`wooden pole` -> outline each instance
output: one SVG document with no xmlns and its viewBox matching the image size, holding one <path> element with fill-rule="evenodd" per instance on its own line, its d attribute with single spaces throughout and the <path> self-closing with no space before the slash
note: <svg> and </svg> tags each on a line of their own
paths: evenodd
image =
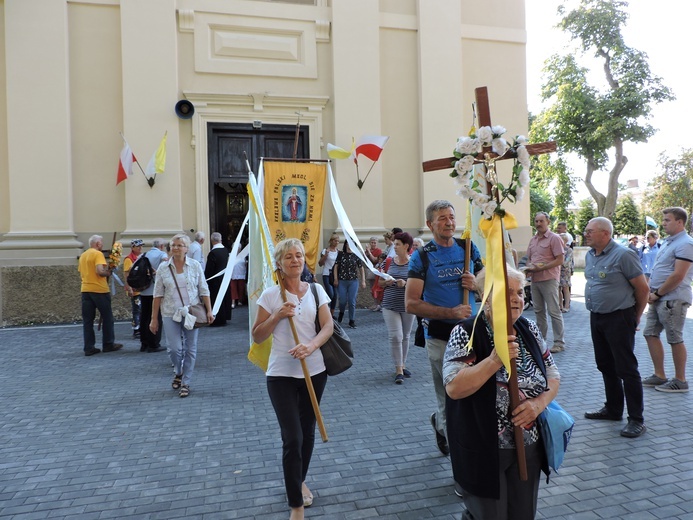
<svg viewBox="0 0 693 520">
<path fill-rule="evenodd" d="M 315 392 L 312 383 L 305 359 L 300 359 L 302 369 L 316 419 L 323 443 L 329 441 Z M 276 273 L 283 302 L 287 302 L 287 301 L 282 272 L 278 269 Z M 288 317 L 289 323 L 296 346 L 300 343 L 293 319 L 292 317 Z"/>
<path fill-rule="evenodd" d="M 503 266 L 503 272 L 506 285 L 505 295 L 506 303 L 507 335 L 512 335 L 514 332 L 511 313 L 510 294 L 508 288 L 508 281 L 506 255 L 504 240 L 505 231 L 504 220 L 505 219 L 501 218 L 501 239 Z M 516 448 L 518 467 L 521 481 L 528 481 L 523 429 L 519 426 L 514 426 L 513 429 Z M 518 378 L 517 373 L 517 359 L 513 363 L 511 359 L 511 371 L 509 375 L 509 383 L 510 411 L 514 410 L 520 403 Z"/>
<path fill-rule="evenodd" d="M 464 273 L 471 272 L 469 266 L 471 259 L 471 238 L 465 238 L 465 254 Z M 469 305 L 470 291 L 466 289 L 463 289 L 463 305 Z M 471 211 L 471 207 L 466 210 Z"/>
</svg>

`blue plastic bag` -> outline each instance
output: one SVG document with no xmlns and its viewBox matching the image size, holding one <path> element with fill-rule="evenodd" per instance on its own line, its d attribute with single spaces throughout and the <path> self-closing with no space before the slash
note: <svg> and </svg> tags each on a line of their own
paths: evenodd
<svg viewBox="0 0 693 520">
<path fill-rule="evenodd" d="M 555 471 L 561 466 L 567 449 L 575 422 L 572 416 L 563 409 L 556 401 L 552 401 L 544 411 L 538 416 L 538 423 L 547 456 L 549 467 Z"/>
</svg>

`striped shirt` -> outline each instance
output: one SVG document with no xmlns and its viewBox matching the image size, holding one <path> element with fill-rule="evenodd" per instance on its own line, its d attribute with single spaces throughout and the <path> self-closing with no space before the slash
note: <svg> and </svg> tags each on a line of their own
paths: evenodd
<svg viewBox="0 0 693 520">
<path fill-rule="evenodd" d="M 382 303 L 382 307 L 391 311 L 401 313 L 405 313 L 405 287 L 398 287 L 395 285 L 384 287 Z M 387 273 L 397 280 L 400 279 L 407 280 L 408 276 L 409 264 L 400 265 L 395 264 L 394 257 L 388 269 Z"/>
</svg>

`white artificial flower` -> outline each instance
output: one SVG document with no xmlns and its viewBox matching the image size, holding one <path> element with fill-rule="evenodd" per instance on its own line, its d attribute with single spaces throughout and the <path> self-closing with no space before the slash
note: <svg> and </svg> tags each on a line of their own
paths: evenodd
<svg viewBox="0 0 693 520">
<path fill-rule="evenodd" d="M 459 143 L 456 148 L 457 152 L 463 155 L 467 155 L 479 153 L 481 149 L 478 139 L 472 138 L 466 138 L 457 142 Z"/>
<path fill-rule="evenodd" d="M 498 125 L 496 125 L 491 128 L 494 137 L 499 137 L 506 133 L 506 129 L 502 126 Z"/>
<path fill-rule="evenodd" d="M 523 188 L 520 187 L 516 189 L 516 202 L 517 202 L 521 201 L 524 197 L 525 191 Z"/>
<path fill-rule="evenodd" d="M 461 163 L 460 168 L 464 168 L 466 173 L 468 173 L 472 170 L 474 166 L 474 157 L 471 155 L 465 155 L 459 162 Z"/>
<path fill-rule="evenodd" d="M 464 177 L 469 178 L 473 163 L 473 157 L 471 165 L 466 159 L 472 156 L 466 156 L 459 160 L 455 164 L 455 170 L 459 175 Z"/>
<path fill-rule="evenodd" d="M 525 146 L 522 145 L 517 147 L 517 158 L 521 165 L 527 169 L 529 168 L 530 157 L 528 152 Z"/>
<path fill-rule="evenodd" d="M 526 144 L 527 142 L 527 140 L 525 136 L 523 135 L 518 135 L 515 140 L 517 144 L 522 145 Z"/>
<path fill-rule="evenodd" d="M 471 180 L 470 182 L 471 177 L 470 172 L 466 171 L 468 172 L 463 172 L 458 174 L 458 176 L 454 178 L 455 183 L 459 185 L 471 185 Z"/>
<path fill-rule="evenodd" d="M 518 176 L 518 181 L 521 187 L 525 187 L 529 184 L 530 180 L 529 171 L 525 168 L 523 168 L 520 172 Z"/>
<path fill-rule="evenodd" d="M 470 187 L 468 184 L 464 184 L 456 191 L 457 195 L 465 199 L 469 199 L 473 197 L 474 192 Z"/>
<path fill-rule="evenodd" d="M 481 208 L 483 212 L 488 218 L 492 218 L 495 210 L 497 208 L 497 204 L 495 201 L 491 200 L 481 206 Z"/>
<path fill-rule="evenodd" d="M 479 140 L 482 146 L 489 146 L 493 138 L 493 133 L 490 127 L 485 126 L 478 129 L 477 133 L 477 137 Z"/>
<path fill-rule="evenodd" d="M 495 138 L 492 142 L 492 148 L 493 152 L 499 156 L 503 156 L 506 152 L 508 150 L 509 146 L 507 142 L 504 138 Z"/>
<path fill-rule="evenodd" d="M 490 197 L 489 195 L 483 194 L 479 192 L 474 191 L 472 198 L 474 204 L 480 207 L 484 204 L 489 201 Z"/>
</svg>

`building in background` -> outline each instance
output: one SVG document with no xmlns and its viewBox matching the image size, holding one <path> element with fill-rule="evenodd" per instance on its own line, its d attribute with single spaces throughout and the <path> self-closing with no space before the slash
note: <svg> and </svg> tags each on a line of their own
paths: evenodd
<svg viewBox="0 0 693 520">
<path fill-rule="evenodd" d="M 505 0 L 483 3 L 461 0 L 314 0 L 276 2 L 247 0 L 0 0 L 0 325 L 79 319 L 79 280 L 76 263 L 91 234 L 101 234 L 108 248 L 114 235 L 121 241 L 171 236 L 182 231 L 221 232 L 227 245 L 234 237 L 247 209 L 245 154 L 255 171 L 260 157 L 292 157 L 298 120 L 297 157 L 325 159 L 327 142 L 346 148 L 362 134 L 390 135 L 388 145 L 360 190 L 352 160 L 332 163 L 339 194 L 361 240 L 397 226 L 417 234 L 426 234 L 424 209 L 431 200 L 443 197 L 458 202 L 458 225 L 464 225 L 464 207 L 446 170 L 422 174 L 421 161 L 450 156 L 457 137 L 469 132 L 475 87 L 488 85 L 492 119 L 514 135 L 527 131 L 524 2 Z M 167 131 L 167 165 L 151 188 L 136 164 L 132 177 L 116 186 L 118 160 L 123 133 L 143 168 Z M 522 251 L 531 235 L 527 196 L 516 212 L 522 227 L 512 233 L 515 246 Z M 336 217 L 327 203 L 322 230 L 327 237 L 337 226 Z"/>
</svg>

